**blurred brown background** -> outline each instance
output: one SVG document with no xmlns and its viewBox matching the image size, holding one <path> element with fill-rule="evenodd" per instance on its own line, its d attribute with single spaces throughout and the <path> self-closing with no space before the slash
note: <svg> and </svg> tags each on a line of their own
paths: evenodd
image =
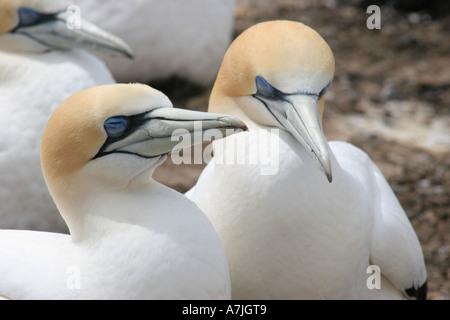
<svg viewBox="0 0 450 320">
<path fill-rule="evenodd" d="M 352 143 L 367 152 L 386 176 L 412 222 L 423 248 L 428 271 L 429 299 L 450 299 L 450 196 L 450 15 L 450 0 L 435 1 L 413 0 L 384 1 L 290 0 L 236 0 L 234 37 L 257 22 L 278 19 L 287 19 L 303 22 L 318 31 L 329 44 L 334 52 L 336 61 L 336 75 L 327 97 L 324 119 L 324 129 L 328 140 L 344 140 Z M 151 84 L 165 92 L 172 100 L 175 106 L 206 111 L 210 88 L 202 89 L 178 79 L 171 79 L 167 82 Z M 190 165 L 174 166 L 169 159 L 155 174 L 156 179 L 182 192 L 186 191 L 194 184 L 204 165 Z M 370 4 L 378 5 L 381 10 L 381 28 L 369 30 L 365 24 L 370 15 L 365 11 Z"/>
</svg>

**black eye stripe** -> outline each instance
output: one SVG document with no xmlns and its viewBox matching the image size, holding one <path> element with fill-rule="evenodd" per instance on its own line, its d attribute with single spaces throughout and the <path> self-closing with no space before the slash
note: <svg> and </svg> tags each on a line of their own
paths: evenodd
<svg viewBox="0 0 450 320">
<path fill-rule="evenodd" d="M 100 157 L 105 154 L 104 151 L 109 145 L 115 142 L 125 138 L 138 129 L 144 122 L 148 121 L 150 111 L 139 114 L 129 116 L 119 115 L 108 118 L 104 123 L 103 126 L 107 135 L 106 140 L 103 145 L 99 150 L 97 154 L 93 159 Z M 120 129 L 121 123 L 125 126 Z"/>
<path fill-rule="evenodd" d="M 108 135 L 107 142 L 111 143 L 124 138 L 141 126 L 143 122 L 145 122 L 148 117 L 148 111 L 143 113 L 129 116 L 119 115 L 108 118 L 105 122 L 104 125 L 105 130 Z M 121 131 L 120 128 L 121 124 L 123 126 Z"/>
<path fill-rule="evenodd" d="M 326 93 L 329 88 L 331 84 L 331 79 L 328 84 L 322 89 L 318 95 L 319 100 L 325 93 Z"/>
<path fill-rule="evenodd" d="M 262 77 L 261 76 L 257 76 L 255 80 L 257 89 L 257 94 L 270 99 L 275 99 L 280 98 L 284 96 L 284 93 L 274 87 Z"/>
<path fill-rule="evenodd" d="M 319 93 L 303 92 L 289 93 L 285 93 L 274 87 L 266 80 L 262 76 L 257 76 L 255 79 L 257 90 L 256 96 L 258 96 L 270 99 L 286 99 L 287 96 L 300 94 L 302 95 L 317 96 L 319 100 L 327 91 L 331 84 L 331 79 L 329 82 Z"/>
</svg>

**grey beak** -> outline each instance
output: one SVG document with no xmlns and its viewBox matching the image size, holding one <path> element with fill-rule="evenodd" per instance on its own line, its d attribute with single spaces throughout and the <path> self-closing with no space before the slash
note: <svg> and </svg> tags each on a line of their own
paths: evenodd
<svg viewBox="0 0 450 320">
<path fill-rule="evenodd" d="M 77 48 L 85 49 L 90 51 L 103 53 L 115 57 L 122 57 L 133 58 L 133 54 L 131 48 L 121 39 L 103 30 L 91 23 L 80 18 L 79 29 L 77 25 L 71 25 L 67 12 L 63 11 L 40 23 L 16 28 L 13 32 L 24 35 L 33 40 L 53 50 L 67 50 Z"/>
<path fill-rule="evenodd" d="M 323 132 L 320 122 L 318 111 L 318 96 L 314 95 L 298 94 L 291 94 L 283 97 L 283 99 L 273 100 L 264 100 L 267 105 L 270 105 L 270 110 L 281 126 L 293 135 L 296 139 L 309 153 L 312 159 L 320 170 L 325 174 L 330 183 L 332 179 L 331 163 L 328 148 L 328 144 Z"/>
<path fill-rule="evenodd" d="M 189 145 L 193 145 L 210 141 L 204 139 L 206 131 L 212 129 L 220 131 L 223 137 L 242 131 L 248 130 L 246 125 L 238 119 L 228 115 L 209 113 L 173 108 L 158 108 L 147 113 L 138 127 L 127 136 L 106 146 L 103 151 L 104 154 L 115 152 L 131 153 L 139 155 L 143 157 L 153 157 L 169 153 L 186 147 L 186 145 L 181 146 L 179 142 L 179 136 L 184 135 L 189 135 Z M 200 136 L 200 139 L 194 139 L 194 136 Z"/>
</svg>

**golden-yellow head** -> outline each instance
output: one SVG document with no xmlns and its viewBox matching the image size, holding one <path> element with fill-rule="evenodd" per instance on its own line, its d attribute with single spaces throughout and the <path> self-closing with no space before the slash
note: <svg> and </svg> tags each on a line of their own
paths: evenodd
<svg viewBox="0 0 450 320">
<path fill-rule="evenodd" d="M 45 128 L 41 144 L 41 161 L 43 173 L 50 190 L 69 184 L 72 179 L 81 174 L 96 181 L 105 180 L 112 186 L 115 182 L 125 185 L 137 176 L 151 169 L 155 161 L 180 147 L 179 134 L 195 135 L 210 129 L 219 129 L 225 135 L 232 132 L 226 129 L 245 129 L 245 124 L 231 116 L 173 108 L 171 101 L 162 93 L 144 84 L 114 84 L 94 87 L 80 92 L 70 97 L 55 110 Z M 204 142 L 189 139 L 190 144 Z"/>
<path fill-rule="evenodd" d="M 257 24 L 246 30 L 240 35 L 235 40 L 230 46 L 224 57 L 215 85 L 215 90 L 224 95 L 233 97 L 246 96 L 256 93 L 255 77 L 261 76 L 273 86 L 286 93 L 306 92 L 318 94 L 332 79 L 335 67 L 334 56 L 330 48 L 323 38 L 313 29 L 301 23 L 292 21 L 270 21 Z"/>
</svg>

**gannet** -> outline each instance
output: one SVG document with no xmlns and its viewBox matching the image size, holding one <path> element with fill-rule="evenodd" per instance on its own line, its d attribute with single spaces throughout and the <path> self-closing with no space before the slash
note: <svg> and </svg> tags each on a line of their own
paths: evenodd
<svg viewBox="0 0 450 320">
<path fill-rule="evenodd" d="M 133 49 L 136 58 L 119 64 L 105 56 L 105 62 L 117 80 L 121 82 L 150 82 L 175 76 L 203 86 L 211 87 L 214 81 L 223 56 L 232 39 L 233 32 L 235 0 L 173 0 L 169 1 L 153 0 L 129 0 L 125 6 L 121 1 L 111 0 L 81 0 L 76 2 L 80 7 L 82 16 L 124 39 Z"/>
<path fill-rule="evenodd" d="M 84 50 L 128 57 L 132 55 L 131 49 L 123 41 L 112 35 L 103 31 L 81 18 L 81 29 L 74 28 L 70 29 L 68 25 L 72 16 L 65 1 L 0 0 L 0 203 L 0 228 L 29 229 L 50 231 L 67 232 L 64 222 L 60 217 L 47 191 L 40 167 L 39 158 L 39 149 L 40 141 L 46 122 L 55 108 L 72 94 L 96 85 L 111 84 L 116 82 L 102 61 Z"/>
<path fill-rule="evenodd" d="M 170 100 L 161 92 L 141 84 L 116 84 L 94 87 L 73 95 L 53 113 L 44 131 L 41 147 L 42 168 L 48 188 L 70 231 L 70 235 L 35 231 L 11 230 L 0 230 L 0 296 L 18 299 L 230 299 L 230 283 L 226 257 L 219 238 L 209 221 L 194 203 L 178 192 L 154 181 L 151 177 L 153 172 L 179 144 L 179 134 L 194 136 L 210 129 L 220 130 L 224 135 L 230 134 L 229 129 L 246 129 L 242 122 L 230 116 L 172 108 Z"/>
<path fill-rule="evenodd" d="M 301 23 L 290 21 L 271 21 L 258 24 L 243 32 L 231 45 L 226 53 L 210 97 L 209 111 L 229 114 L 238 117 L 248 125 L 249 130 L 214 142 L 214 158 L 205 168 L 194 187 L 186 194 L 205 212 L 219 234 L 224 245 L 230 268 L 233 299 L 382 299 L 425 298 L 427 289 L 424 257 L 417 237 L 405 213 L 383 175 L 366 153 L 349 143 L 336 141 L 328 143 L 324 136 L 321 122 L 324 109 L 324 97 L 334 75 L 334 56 L 329 46 L 317 32 Z M 278 160 L 270 171 L 270 159 Z"/>
</svg>

